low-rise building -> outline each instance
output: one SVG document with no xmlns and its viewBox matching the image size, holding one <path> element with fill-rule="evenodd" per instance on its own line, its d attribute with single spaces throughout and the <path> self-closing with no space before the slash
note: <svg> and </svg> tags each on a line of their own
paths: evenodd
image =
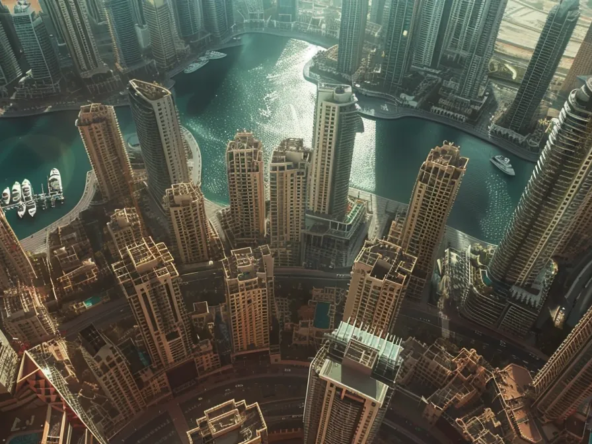
<svg viewBox="0 0 592 444">
<path fill-rule="evenodd" d="M 265 444 L 269 443 L 266 423 L 258 403 L 248 405 L 245 401 L 237 401 L 233 399 L 203 412 L 205 416 L 197 420 L 197 427 L 187 432 L 190 444 L 201 444 L 218 442 L 228 444 Z"/>
</svg>

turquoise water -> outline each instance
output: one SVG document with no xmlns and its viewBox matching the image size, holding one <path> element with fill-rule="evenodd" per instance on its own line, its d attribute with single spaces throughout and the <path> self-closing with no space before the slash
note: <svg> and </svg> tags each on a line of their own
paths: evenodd
<svg viewBox="0 0 592 444">
<path fill-rule="evenodd" d="M 226 145 L 238 129 L 252 130 L 263 142 L 267 159 L 275 146 L 285 137 L 302 137 L 310 145 L 312 136 L 313 110 L 316 87 L 302 78 L 302 67 L 320 48 L 301 41 L 262 35 L 243 36 L 243 46 L 226 50 L 228 57 L 213 61 L 193 74 L 176 76 L 175 94 L 182 123 L 195 135 L 201 149 L 203 166 L 203 192 L 209 199 L 222 203 L 228 201 L 224 159 Z M 497 243 L 535 165 L 510 156 L 517 175 L 512 178 L 504 175 L 489 163 L 489 157 L 502 152 L 481 140 L 445 125 L 409 118 L 393 121 L 376 121 L 365 119 L 365 132 L 357 136 L 351 181 L 352 185 L 398 201 L 407 202 L 419 168 L 430 149 L 446 139 L 460 144 L 464 155 L 470 158 L 468 170 L 449 221 L 450 225 L 486 241 Z M 89 164 L 74 123 L 76 113 L 62 113 L 42 117 L 0 121 L 0 143 L 2 159 L 0 163 L 0 185 L 28 177 L 36 187 L 54 165 L 62 171 L 67 202 L 64 207 L 40 212 L 34 220 L 17 220 L 16 213 L 8 216 L 18 236 L 23 237 L 43 228 L 76 203 L 81 195 Z M 134 126 L 128 109 L 120 108 L 117 112 L 121 129 L 125 136 L 134 134 Z"/>
<path fill-rule="evenodd" d="M 94 296 L 84 301 L 84 305 L 88 308 L 92 307 L 92 306 L 96 305 L 101 302 L 102 298 L 101 296 Z"/>
</svg>

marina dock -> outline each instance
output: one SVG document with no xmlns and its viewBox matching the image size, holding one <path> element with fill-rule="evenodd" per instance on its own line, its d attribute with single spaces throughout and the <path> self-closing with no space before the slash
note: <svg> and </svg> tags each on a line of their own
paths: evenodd
<svg viewBox="0 0 592 444">
<path fill-rule="evenodd" d="M 61 202 L 65 199 L 63 193 L 42 193 L 38 194 L 34 194 L 33 199 L 36 203 L 41 204 L 44 202 L 51 204 L 52 201 L 57 202 Z M 11 203 L 7 205 L 2 204 L 1 207 L 4 212 L 9 211 L 18 208 L 21 203 L 20 201 L 15 203 Z"/>
</svg>

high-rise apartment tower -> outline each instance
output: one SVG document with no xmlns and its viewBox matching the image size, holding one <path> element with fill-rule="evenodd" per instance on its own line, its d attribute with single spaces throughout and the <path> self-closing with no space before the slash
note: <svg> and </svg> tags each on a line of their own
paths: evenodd
<svg viewBox="0 0 592 444">
<path fill-rule="evenodd" d="M 469 160 L 461 156 L 460 147 L 445 141 L 442 145 L 431 150 L 426 160 L 421 167 L 412 194 L 406 218 L 399 238 L 395 239 L 391 236 L 390 240 L 400 246 L 409 254 L 418 257 L 409 284 L 408 295 L 413 298 L 421 298 L 426 284 L 431 279 L 438 249 L 445 234 L 447 220 L 459 190 Z"/>
<path fill-rule="evenodd" d="M 353 76 L 360 66 L 362 60 L 368 11 L 368 0 L 342 0 L 341 19 L 339 38 L 337 66 L 337 71 L 342 74 L 349 76 Z"/>
<path fill-rule="evenodd" d="M 416 260 L 413 256 L 407 254 L 398 246 L 384 240 L 366 241 L 354 264 L 343 316 L 345 320 L 352 320 L 379 331 L 387 332 L 391 331 L 397 319 Z"/>
<path fill-rule="evenodd" d="M 201 0 L 172 0 L 172 3 L 175 14 L 175 18 L 178 28 L 179 36 L 187 41 L 189 41 L 198 36 L 203 27 L 203 15 L 201 3 Z"/>
<path fill-rule="evenodd" d="M 588 76 L 592 71 L 592 24 L 588 29 L 588 30 L 581 44 L 565 79 L 559 94 L 561 99 L 566 100 L 571 90 L 578 87 L 578 76 Z"/>
<path fill-rule="evenodd" d="M 83 142 L 96 175 L 102 198 L 108 201 L 125 205 L 131 204 L 133 200 L 133 181 L 131 167 L 114 108 L 110 106 L 95 103 L 81 107 L 76 123 Z"/>
<path fill-rule="evenodd" d="M 388 24 L 386 29 L 385 38 L 385 55 L 382 68 L 383 82 L 384 89 L 388 91 L 394 91 L 401 86 L 403 77 L 406 75 L 411 65 L 413 54 L 412 41 L 416 27 L 415 21 L 419 8 L 417 0 L 392 0 L 390 7 Z"/>
<path fill-rule="evenodd" d="M 191 352 L 190 323 L 181 293 L 179 276 L 172 256 L 164 243 L 156 243 L 150 238 L 145 238 L 140 242 L 127 248 L 121 255 L 123 259 L 112 266 L 117 280 L 130 305 L 152 361 L 153 367 L 168 367 L 189 358 Z"/>
<path fill-rule="evenodd" d="M 418 20 L 414 31 L 415 47 L 413 51 L 413 64 L 420 66 L 425 66 L 430 67 L 433 61 L 434 53 L 439 33 L 440 26 L 444 10 L 445 0 L 425 0 L 422 4 L 418 14 Z"/>
<path fill-rule="evenodd" d="M 575 28 L 580 14 L 579 9 L 579 0 L 564 0 L 552 8 L 548 16 L 517 94 L 512 104 L 499 121 L 498 125 L 520 134 L 525 135 L 531 132 L 540 105 L 547 91 Z"/>
<path fill-rule="evenodd" d="M 263 146 L 260 140 L 256 139 L 251 132 L 240 132 L 235 135 L 234 140 L 230 141 L 227 146 L 226 154 L 227 176 L 230 200 L 229 217 L 230 228 L 236 243 L 254 244 L 265 236 L 265 198 L 264 177 Z"/>
<path fill-rule="evenodd" d="M 399 369 L 401 348 L 397 339 L 388 335 L 383 337 L 383 332 L 374 330 L 369 331 L 346 322 L 341 322 L 338 328 L 326 336 L 327 340 L 317 353 L 310 366 L 307 391 L 304 410 L 304 444 L 341 444 L 345 443 L 358 444 L 372 443 L 376 436 L 383 420 L 395 388 L 395 381 Z"/>
<path fill-rule="evenodd" d="M 231 322 L 231 337 L 234 355 L 270 350 L 270 328 L 274 310 L 274 260 L 268 246 L 264 245 L 254 249 L 246 248 L 231 251 L 231 255 L 223 260 L 226 288 L 226 301 Z"/>
<path fill-rule="evenodd" d="M 126 72 L 135 67 L 141 66 L 143 62 L 142 51 L 136 32 L 132 8 L 132 1 L 128 0 L 106 0 L 104 3 L 109 27 L 113 44 L 117 67 L 121 72 Z"/>
<path fill-rule="evenodd" d="M 588 79 L 585 85 L 570 94 L 541 154 L 535 169 L 518 204 L 489 266 L 489 277 L 500 283 L 525 287 L 530 286 L 554 254 L 564 238 L 571 235 L 577 221 L 577 216 L 592 188 L 592 175 L 590 171 L 592 160 L 592 141 L 589 136 L 589 127 L 592 123 L 592 79 Z"/>
<path fill-rule="evenodd" d="M 301 254 L 302 232 L 306 208 L 306 196 L 312 151 L 304 146 L 302 139 L 284 139 L 273 152 L 270 167 L 270 209 L 269 222 L 270 248 L 275 252 L 276 266 L 299 266 L 302 262 Z"/>
<path fill-rule="evenodd" d="M 17 58 L 10 41 L 4 25 L 0 21 L 0 88 L 10 84 L 14 82 L 23 74 Z"/>
<path fill-rule="evenodd" d="M 128 87 L 132 114 L 136 127 L 143 157 L 146 166 L 148 189 L 156 201 L 160 203 L 168 188 L 174 183 L 185 183 L 190 181 L 185 144 L 182 133 L 177 110 L 172 93 L 162 86 L 137 80 L 131 80 Z"/>
<path fill-rule="evenodd" d="M 532 384 L 536 398 L 535 407 L 547 421 L 560 421 L 564 420 L 577 410 L 581 404 L 592 396 L 592 308 L 588 311 L 544 366 L 536 375 Z"/>
<path fill-rule="evenodd" d="M 212 251 L 214 247 L 213 231 L 205 211 L 205 200 L 203 194 L 198 186 L 191 183 L 175 184 L 167 190 L 164 199 L 164 207 L 168 212 L 177 252 L 182 263 L 186 265 L 195 264 L 206 262 L 212 258 Z"/>
<path fill-rule="evenodd" d="M 204 18 L 204 25 L 207 31 L 211 33 L 214 38 L 220 38 L 228 34 L 234 25 L 234 12 L 232 0 L 204 0 L 203 4 Z"/>
<path fill-rule="evenodd" d="M 150 35 L 152 55 L 159 70 L 163 73 L 172 69 L 180 62 L 187 49 L 185 45 L 179 36 L 170 3 L 166 0 L 145 0 L 143 7 L 144 15 Z"/>
<path fill-rule="evenodd" d="M 20 243 L 7 220 L 3 211 L 0 209 L 0 292 L 20 283 L 28 286 L 33 285 L 36 275 L 29 258 Z"/>
</svg>

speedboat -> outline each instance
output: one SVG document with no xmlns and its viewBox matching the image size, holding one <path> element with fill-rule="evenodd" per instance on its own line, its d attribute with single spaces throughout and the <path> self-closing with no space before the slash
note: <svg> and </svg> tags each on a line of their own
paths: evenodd
<svg viewBox="0 0 592 444">
<path fill-rule="evenodd" d="M 227 54 L 211 50 L 210 50 L 206 52 L 205 55 L 209 60 L 221 59 L 227 56 Z"/>
<path fill-rule="evenodd" d="M 26 207 L 24 203 L 20 203 L 18 206 L 17 211 L 17 215 L 18 213 L 19 218 L 22 218 L 24 215 L 26 211 Z"/>
<path fill-rule="evenodd" d="M 500 155 L 493 156 L 490 160 L 496 167 L 506 174 L 510 176 L 515 176 L 515 172 L 511 164 L 510 159 L 509 159 L 504 156 Z"/>
<path fill-rule="evenodd" d="M 20 201 L 22 197 L 21 188 L 20 182 L 16 181 L 13 186 L 12 189 L 12 201 L 15 203 Z"/>
<path fill-rule="evenodd" d="M 188 66 L 184 71 L 185 74 L 189 74 L 194 72 L 206 65 L 209 61 L 210 60 L 206 57 L 200 57 L 196 63 L 193 63 Z"/>
<path fill-rule="evenodd" d="M 27 201 L 26 206 L 28 214 L 32 217 L 35 216 L 37 209 L 36 201 L 32 200 L 28 202 Z"/>
<path fill-rule="evenodd" d="M 8 187 L 3 191 L 2 196 L 2 202 L 6 205 L 8 205 L 10 203 L 11 197 L 10 193 L 10 189 Z"/>
<path fill-rule="evenodd" d="M 62 194 L 63 189 L 62 188 L 61 174 L 57 168 L 53 168 L 50 173 L 48 181 L 49 190 L 50 194 Z"/>
</svg>

